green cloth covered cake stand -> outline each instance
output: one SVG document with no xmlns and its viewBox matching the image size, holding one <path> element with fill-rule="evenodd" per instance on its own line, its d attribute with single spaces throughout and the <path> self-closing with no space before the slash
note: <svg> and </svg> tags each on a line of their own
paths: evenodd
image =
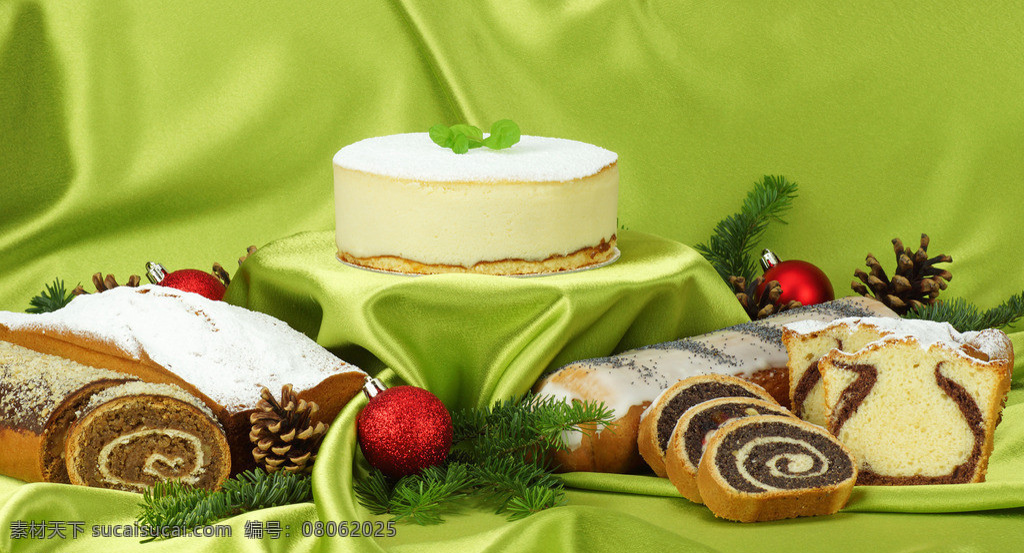
<svg viewBox="0 0 1024 553">
<path fill-rule="evenodd" d="M 607 355 L 613 352 L 700 333 L 747 320 L 731 292 L 710 265 L 692 249 L 675 241 L 637 232 L 621 231 L 618 242 L 619 260 L 599 268 L 542 276 L 518 277 L 466 274 L 411 276 L 381 273 L 345 265 L 335 257 L 336 249 L 332 232 L 307 232 L 273 242 L 246 259 L 230 286 L 225 300 L 280 318 L 348 361 L 375 373 L 382 365 L 391 368 L 404 382 L 430 389 L 451 408 L 482 404 L 526 391 L 543 371 L 575 360 Z"/>
</svg>

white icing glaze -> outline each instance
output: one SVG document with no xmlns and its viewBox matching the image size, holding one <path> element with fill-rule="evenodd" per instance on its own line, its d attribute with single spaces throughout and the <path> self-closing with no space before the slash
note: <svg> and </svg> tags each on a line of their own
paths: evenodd
<svg viewBox="0 0 1024 553">
<path fill-rule="evenodd" d="M 238 411 L 259 401 L 261 385 L 275 391 L 290 382 L 299 391 L 313 387 L 329 376 L 359 369 L 336 358 L 309 338 L 273 317 L 191 293 L 154 285 L 135 288 L 123 286 L 101 293 L 79 296 L 59 311 L 35 315 L 0 311 L 0 323 L 13 330 L 42 331 L 46 334 L 72 333 L 110 344 L 136 360 L 145 355 L 161 366 L 176 374 L 230 411 Z"/>
<path fill-rule="evenodd" d="M 641 424 L 648 417 L 651 412 L 653 407 L 659 403 L 664 395 L 668 392 L 668 387 L 659 393 L 644 409 L 641 414 L 640 418 Z"/>
<path fill-rule="evenodd" d="M 583 433 L 579 431 L 566 430 L 561 432 L 561 436 L 570 451 L 576 451 L 582 444 Z M 574 398 L 571 391 L 556 384 L 551 387 L 545 394 L 552 397 L 557 401 L 563 400 L 570 404 Z"/>
<path fill-rule="evenodd" d="M 928 349 L 934 346 L 944 347 L 964 357 L 971 357 L 960 348 L 967 343 L 991 358 L 1005 358 L 1007 343 L 1002 332 L 994 329 L 977 332 L 959 333 L 950 323 L 913 319 L 874 317 L 848 317 L 829 322 L 817 321 L 802 321 L 784 325 L 788 330 L 800 334 L 810 334 L 841 326 L 849 326 L 854 329 L 861 325 L 873 327 L 886 335 L 880 340 L 872 343 L 900 340 L 909 340 L 917 344 L 923 349 Z"/>
<path fill-rule="evenodd" d="M 204 468 L 205 462 L 201 441 L 198 437 L 176 429 L 147 429 L 121 435 L 104 445 L 100 451 L 97 462 L 100 473 L 104 480 L 109 483 L 128 487 L 143 491 L 149 487 L 141 482 L 130 482 L 111 472 L 109 466 L 114 449 L 118 447 L 129 447 L 132 441 L 154 435 L 164 435 L 183 440 L 192 446 L 195 456 L 195 463 L 192 470 L 187 474 L 180 476 L 169 476 L 155 469 L 155 463 L 159 461 L 175 468 L 185 463 L 181 458 L 170 459 L 160 453 L 154 452 L 147 456 L 142 472 L 154 476 L 159 480 L 168 479 L 180 481 L 190 484 L 196 484 L 201 476 Z"/>
<path fill-rule="evenodd" d="M 575 399 L 600 400 L 613 410 L 617 418 L 624 417 L 630 407 L 652 400 L 674 383 L 689 377 L 702 374 L 740 375 L 748 376 L 760 370 L 785 366 L 788 358 L 780 337 L 782 326 L 800 320 L 832 321 L 839 317 L 849 315 L 851 310 L 882 315 L 893 313 L 876 301 L 853 297 L 785 312 L 770 318 L 731 327 L 707 334 L 629 351 L 610 357 L 580 361 L 569 365 L 549 376 L 537 392 L 548 395 L 550 389 L 564 397 Z M 565 371 L 571 367 L 577 371 Z"/>
<path fill-rule="evenodd" d="M 427 133 L 410 133 L 370 138 L 346 146 L 336 153 L 333 159 L 335 165 L 349 169 L 404 179 L 442 182 L 503 181 L 526 182 L 564 182 L 594 175 L 617 160 L 617 155 L 600 147 L 572 140 L 522 135 L 520 142 L 508 149 L 494 150 L 484 147 L 460 154 L 434 144 Z"/>
</svg>

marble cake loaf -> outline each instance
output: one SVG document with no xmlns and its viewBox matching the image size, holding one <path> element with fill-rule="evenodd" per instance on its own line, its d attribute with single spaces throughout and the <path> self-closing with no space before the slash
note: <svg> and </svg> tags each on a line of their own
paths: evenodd
<svg viewBox="0 0 1024 553">
<path fill-rule="evenodd" d="M 1010 339 L 998 329 L 960 333 L 948 324 L 928 321 L 854 318 L 828 324 L 802 323 L 791 325 L 788 330 L 799 334 L 799 340 L 812 342 L 818 337 L 849 337 L 817 359 L 821 375 L 826 428 L 851 449 L 860 463 L 859 485 L 888 485 L 963 483 L 984 481 L 995 432 L 1010 385 L 1014 355 Z M 856 349 L 851 345 L 865 342 L 861 335 L 882 336 Z"/>
<path fill-rule="evenodd" d="M 667 444 L 664 462 L 668 478 L 675 486 L 682 496 L 696 503 L 703 503 L 697 482 L 697 474 L 706 445 L 722 425 L 733 419 L 752 416 L 764 415 L 793 416 L 788 410 L 774 402 L 746 397 L 723 397 L 698 404 L 685 412 L 676 425 Z"/>
<path fill-rule="evenodd" d="M 0 311 L 0 339 L 40 352 L 57 355 L 90 366 L 130 374 L 146 382 L 175 384 L 202 400 L 215 414 L 226 432 L 232 453 L 232 470 L 236 472 L 254 466 L 248 435 L 251 427 L 249 418 L 261 398 L 262 386 L 275 391 L 291 383 L 299 398 L 319 404 L 322 420 L 329 422 L 360 389 L 366 373 L 336 357 L 310 339 L 273 317 L 187 292 L 149 284 L 138 288 L 120 287 L 100 293 L 80 296 L 58 311 L 36 315 Z"/>
<path fill-rule="evenodd" d="M 697 480 L 699 491 L 704 502 L 717 517 L 743 522 L 756 522 L 798 517 L 833 514 L 846 505 L 857 478 L 857 465 L 850 451 L 834 437 L 819 426 L 789 416 L 761 415 L 734 419 L 720 427 L 708 443 L 699 466 Z"/>
<path fill-rule="evenodd" d="M 800 329 L 799 323 L 783 327 L 783 342 L 787 350 L 790 379 L 789 396 L 791 409 L 796 416 L 820 426 L 826 426 L 827 415 L 819 365 L 820 358 L 833 349 L 856 351 L 869 343 L 880 339 L 884 334 L 879 328 L 869 325 L 858 326 L 855 332 L 853 326 L 845 324 L 837 325 L 829 325 L 829 332 L 799 332 L 793 329 Z M 824 328 L 816 324 L 807 326 L 807 330 Z"/>
<path fill-rule="evenodd" d="M 177 386 L 146 384 L 129 375 L 85 366 L 64 358 L 40 353 L 0 340 L 0 457 L 0 473 L 30 482 L 39 481 L 76 484 L 141 492 L 156 481 L 166 479 L 183 481 L 196 486 L 214 490 L 228 477 L 230 470 L 230 453 L 223 429 L 209 408 Z"/>
<path fill-rule="evenodd" d="M 692 408 L 701 403 L 718 398 L 729 397 L 759 398 L 766 401 L 774 402 L 772 396 L 759 386 L 737 377 L 710 374 L 689 377 L 674 384 L 660 394 L 642 414 L 638 429 L 638 447 L 640 454 L 657 476 L 664 477 L 668 475 L 665 460 L 667 447 L 678 421 Z"/>
<path fill-rule="evenodd" d="M 534 393 L 584 401 L 602 401 L 614 411 L 616 418 L 612 425 L 613 431 L 600 431 L 582 436 L 575 434 L 574 449 L 556 454 L 556 461 L 567 471 L 627 472 L 639 468 L 643 462 L 637 448 L 638 424 L 644 409 L 663 391 L 680 380 L 699 374 L 716 374 L 738 376 L 761 385 L 779 402 L 788 407 L 789 385 L 786 351 L 781 339 L 783 325 L 801 320 L 829 321 L 845 317 L 867 316 L 896 317 L 895 313 L 876 300 L 862 297 L 850 297 L 790 310 L 769 318 L 738 325 L 700 336 L 647 346 L 608 357 L 571 363 L 542 376 L 534 388 Z"/>
</svg>

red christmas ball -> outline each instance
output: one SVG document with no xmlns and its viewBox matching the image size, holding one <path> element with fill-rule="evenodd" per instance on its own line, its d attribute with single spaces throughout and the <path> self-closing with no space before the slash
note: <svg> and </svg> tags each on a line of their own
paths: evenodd
<svg viewBox="0 0 1024 553">
<path fill-rule="evenodd" d="M 180 290 L 199 294 L 209 299 L 217 301 L 222 300 L 226 290 L 226 286 L 212 274 L 196 269 L 183 269 L 167 273 L 158 284 Z"/>
<path fill-rule="evenodd" d="M 831 283 L 823 271 L 809 262 L 798 260 L 791 260 L 781 261 L 769 250 L 765 250 L 762 254 L 763 281 L 758 290 L 758 294 L 762 293 L 768 282 L 775 280 L 779 282 L 782 290 L 779 300 L 781 304 L 795 300 L 806 306 L 821 303 L 835 299 L 834 291 Z"/>
<path fill-rule="evenodd" d="M 360 446 L 367 461 L 388 476 L 395 478 L 417 473 L 446 459 L 452 444 L 452 426 L 450 414 L 442 402 L 432 392 L 413 386 L 399 386 L 379 391 L 375 390 L 367 405 L 360 413 L 357 419 L 357 433 Z M 380 385 L 378 380 L 370 380 L 366 386 Z"/>
</svg>

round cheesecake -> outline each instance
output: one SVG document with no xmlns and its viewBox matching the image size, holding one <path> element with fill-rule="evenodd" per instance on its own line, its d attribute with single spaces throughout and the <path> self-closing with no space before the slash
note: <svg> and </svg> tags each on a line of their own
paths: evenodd
<svg viewBox="0 0 1024 553">
<path fill-rule="evenodd" d="M 565 139 L 525 136 L 511 148 L 500 150 L 478 148 L 461 155 L 433 143 L 427 133 L 410 133 L 366 139 L 342 148 L 334 157 L 334 170 L 337 256 L 346 263 L 382 271 L 419 274 L 455 272 L 514 275 L 556 272 L 583 268 L 611 260 L 615 252 L 618 183 L 617 154 L 593 145 Z"/>
</svg>

